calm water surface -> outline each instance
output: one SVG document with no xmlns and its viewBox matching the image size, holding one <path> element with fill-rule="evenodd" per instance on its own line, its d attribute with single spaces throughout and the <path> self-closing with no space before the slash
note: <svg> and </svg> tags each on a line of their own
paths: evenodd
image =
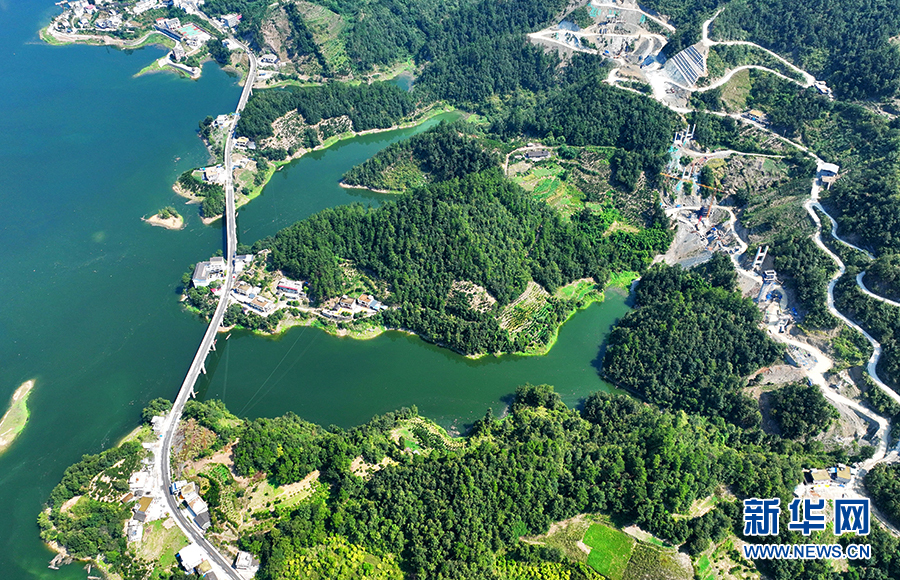
<svg viewBox="0 0 900 580">
<path fill-rule="evenodd" d="M 34 518 L 66 467 L 82 457 L 113 445 L 137 424 L 141 408 L 150 398 L 175 395 L 206 326 L 180 309 L 176 298 L 180 277 L 187 265 L 210 255 L 222 245 L 221 227 L 203 227 L 194 210 L 171 192 L 171 183 L 183 170 L 206 163 L 207 153 L 195 133 L 199 119 L 233 110 L 241 88 L 216 66 L 205 66 L 203 78 L 194 83 L 166 73 L 134 78 L 133 74 L 164 52 L 156 47 L 132 52 L 85 46 L 53 47 L 38 42 L 37 31 L 58 11 L 50 0 L 0 1 L 0 54 L 4 74 L 0 75 L 0 168 L 0 246 L 4 250 L 0 277 L 0 405 L 28 378 L 38 380 L 30 400 L 31 422 L 0 462 L 0 579 L 85 579 L 79 565 L 52 572 L 45 567 L 52 555 L 40 542 Z M 614 320 L 628 310 L 623 297 L 611 293 L 607 301 L 575 316 L 562 330 L 558 344 L 546 358 L 501 357 L 472 361 L 397 332 L 368 341 L 342 339 L 309 329 L 297 328 L 276 339 L 264 339 L 237 332 L 209 358 L 210 374 L 200 386 L 204 397 L 222 397 L 233 411 L 248 417 L 279 415 L 289 410 L 318 423 L 350 426 L 401 406 L 417 405 L 422 413 L 450 428 L 463 429 L 489 407 L 501 412 L 505 398 L 522 382 L 554 384 L 570 404 L 596 389 L 606 389 L 594 369 L 600 344 Z M 239 237 L 248 244 L 322 208 L 353 202 L 378 204 L 386 197 L 337 187 L 340 174 L 392 142 L 411 135 L 423 127 L 358 138 L 301 159 L 278 173 L 260 198 L 240 210 Z M 149 226 L 138 219 L 170 203 L 184 209 L 188 227 L 178 233 Z"/>
</svg>

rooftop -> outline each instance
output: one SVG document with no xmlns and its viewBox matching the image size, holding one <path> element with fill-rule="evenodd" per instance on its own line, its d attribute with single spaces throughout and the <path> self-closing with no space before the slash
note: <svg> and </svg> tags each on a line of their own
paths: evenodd
<svg viewBox="0 0 900 580">
<path fill-rule="evenodd" d="M 204 560 L 204 553 L 198 544 L 191 543 L 180 551 L 177 555 L 183 566 L 188 572 L 199 566 Z"/>
</svg>

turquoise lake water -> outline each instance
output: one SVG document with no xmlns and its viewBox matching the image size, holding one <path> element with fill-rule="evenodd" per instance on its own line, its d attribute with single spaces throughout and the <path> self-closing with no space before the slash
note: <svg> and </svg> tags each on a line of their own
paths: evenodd
<svg viewBox="0 0 900 580">
<path fill-rule="evenodd" d="M 0 118 L 0 166 L 2 170 L 0 244 L 2 250 L 0 330 L 0 405 L 28 378 L 38 380 L 29 402 L 32 416 L 28 427 L 0 461 L 0 579 L 22 580 L 31 578 L 82 579 L 87 575 L 78 565 L 51 572 L 46 566 L 52 555 L 40 542 L 34 518 L 68 464 L 113 445 L 138 424 L 141 407 L 153 397 L 174 397 L 206 326 L 199 319 L 181 311 L 176 295 L 185 267 L 214 253 L 222 244 L 221 226 L 202 226 L 194 208 L 172 193 L 171 184 L 182 171 L 206 163 L 208 154 L 196 134 L 198 120 L 233 110 L 240 92 L 237 80 L 209 63 L 198 82 L 167 74 L 132 76 L 164 51 L 151 47 L 131 52 L 88 46 L 51 47 L 40 42 L 36 32 L 59 10 L 47 0 L 0 3 L 0 55 L 4 64 L 0 84 L 4 110 Z M 514 387 L 525 382 L 554 384 L 569 404 L 605 385 L 595 370 L 600 346 L 611 324 L 628 310 L 623 296 L 611 292 L 606 302 L 578 314 L 562 329 L 557 346 L 545 357 L 498 357 L 473 361 L 395 331 L 365 342 L 338 338 L 300 327 L 271 340 L 237 332 L 208 359 L 209 374 L 199 386 L 202 396 L 222 398 L 235 413 L 250 417 L 279 415 L 290 410 L 314 422 L 351 426 L 375 414 L 410 405 L 449 428 L 462 430 L 489 407 L 500 413 Z M 353 202 L 378 204 L 386 197 L 337 187 L 340 174 L 389 144 L 426 128 L 422 127 L 357 138 L 307 156 L 277 173 L 262 195 L 239 211 L 239 239 L 248 244 L 322 208 Z M 185 230 L 170 231 L 145 225 L 140 219 L 171 203 L 188 218 Z"/>
</svg>

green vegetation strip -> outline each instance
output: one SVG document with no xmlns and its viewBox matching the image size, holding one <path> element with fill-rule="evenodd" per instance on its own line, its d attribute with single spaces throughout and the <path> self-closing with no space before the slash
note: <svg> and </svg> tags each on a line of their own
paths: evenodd
<svg viewBox="0 0 900 580">
<path fill-rule="evenodd" d="M 633 538 L 620 531 L 598 523 L 591 526 L 585 534 L 583 542 L 591 548 L 587 563 L 591 567 L 611 580 L 622 580 L 636 542 Z"/>
</svg>

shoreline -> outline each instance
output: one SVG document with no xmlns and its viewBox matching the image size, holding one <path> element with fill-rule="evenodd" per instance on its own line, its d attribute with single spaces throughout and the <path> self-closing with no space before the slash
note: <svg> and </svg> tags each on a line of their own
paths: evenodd
<svg viewBox="0 0 900 580">
<path fill-rule="evenodd" d="M 342 180 L 337 184 L 341 187 L 345 189 L 363 190 L 370 191 L 376 193 L 383 194 L 400 195 L 405 193 L 401 191 L 378 189 L 360 185 L 350 185 Z"/>
<path fill-rule="evenodd" d="M 287 318 L 280 321 L 274 330 L 270 332 L 250 329 L 236 325 L 220 329 L 220 333 L 229 332 L 233 330 L 244 330 L 261 337 L 282 338 L 289 329 L 296 327 L 311 327 L 323 331 L 332 336 L 357 340 L 370 340 L 388 332 L 397 332 L 417 337 L 424 342 L 446 349 L 472 360 L 478 360 L 484 357 L 509 355 L 525 357 L 540 356 L 548 354 L 556 344 L 560 330 L 574 315 L 596 303 L 604 303 L 607 290 L 617 291 L 621 289 L 627 296 L 630 286 L 638 274 L 632 272 L 614 273 L 603 290 L 590 292 L 583 297 L 584 303 L 572 309 L 562 321 L 553 329 L 551 337 L 547 344 L 533 350 L 491 353 L 465 354 L 439 342 L 432 341 L 416 332 L 406 328 L 392 328 L 377 324 L 363 330 L 340 328 L 335 325 L 324 324 L 323 317 L 317 314 L 310 318 Z"/>
<path fill-rule="evenodd" d="M 142 48 L 153 45 L 158 45 L 170 50 L 172 48 L 165 41 L 168 37 L 157 31 L 153 30 L 149 31 L 136 42 L 121 39 L 106 35 L 90 34 L 60 33 L 52 28 L 52 23 L 38 30 L 38 36 L 43 42 L 55 46 L 61 46 L 79 44 L 94 46 L 110 46 L 128 50 Z M 149 40 L 154 36 L 161 36 L 159 40 Z"/>
<path fill-rule="evenodd" d="M 35 385 L 36 379 L 30 379 L 22 384 L 13 394 L 10 401 L 9 407 L 0 421 L 0 453 L 5 452 L 12 444 L 25 428 L 27 425 L 30 414 L 27 407 L 27 400 Z"/>
<path fill-rule="evenodd" d="M 249 194 L 245 194 L 235 191 L 235 210 L 239 209 L 259 196 L 276 172 L 309 153 L 324 150 L 340 142 L 362 136 L 418 127 L 424 123 L 439 115 L 461 111 L 455 107 L 441 103 L 437 103 L 432 107 L 427 109 L 415 120 L 404 123 L 399 123 L 387 128 L 373 129 L 358 132 L 350 131 L 329 138 L 319 145 L 310 149 L 300 149 L 293 155 L 278 161 L 268 161 L 269 167 L 261 184 L 252 188 Z M 181 191 L 176 182 L 172 187 L 175 193 L 197 203 L 202 202 L 202 197 L 194 196 Z M 200 218 L 206 226 L 223 217 L 221 214 L 210 218 Z M 391 194 L 398 194 L 403 192 L 387 192 Z"/>
</svg>

